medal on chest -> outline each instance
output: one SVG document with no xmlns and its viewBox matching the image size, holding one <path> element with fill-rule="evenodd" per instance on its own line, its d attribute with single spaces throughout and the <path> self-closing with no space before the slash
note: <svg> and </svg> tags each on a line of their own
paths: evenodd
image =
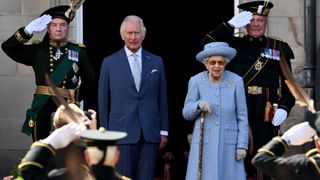
<svg viewBox="0 0 320 180">
<path fill-rule="evenodd" d="M 54 52 L 54 48 L 50 46 L 49 49 L 50 56 L 50 60 L 52 60 L 56 61 L 60 59 L 64 53 L 63 51 L 61 51 L 59 47 L 57 47 L 55 53 Z M 68 51 L 68 48 L 65 48 L 65 53 Z"/>
</svg>

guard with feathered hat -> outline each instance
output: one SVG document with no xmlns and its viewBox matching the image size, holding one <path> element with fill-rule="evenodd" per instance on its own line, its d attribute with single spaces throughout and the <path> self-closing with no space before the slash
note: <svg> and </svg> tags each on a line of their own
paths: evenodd
<svg viewBox="0 0 320 180">
<path fill-rule="evenodd" d="M 72 42 L 68 40 L 69 23 L 73 20 L 77 9 L 82 5 L 83 1 L 75 0 L 69 5 L 63 5 L 50 8 L 42 13 L 39 18 L 32 21 L 27 25 L 19 29 L 9 38 L 2 43 L 2 50 L 14 61 L 32 67 L 35 74 L 35 91 L 32 103 L 26 114 L 26 118 L 21 131 L 28 135 L 32 135 L 34 141 L 47 137 L 51 130 L 51 115 L 58 107 L 51 98 L 54 94 L 50 89 L 45 79 L 45 74 L 49 74 L 58 88 L 58 90 L 69 103 L 76 103 L 79 101 L 84 100 L 85 109 L 93 108 L 90 95 L 94 93 L 95 83 L 94 72 L 84 45 Z M 34 33 L 41 32 L 47 29 L 47 33 L 42 41 L 35 40 L 31 43 L 28 43 Z"/>
</svg>

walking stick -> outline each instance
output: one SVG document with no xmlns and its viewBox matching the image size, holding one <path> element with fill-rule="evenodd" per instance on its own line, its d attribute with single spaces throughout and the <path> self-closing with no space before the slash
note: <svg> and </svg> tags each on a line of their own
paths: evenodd
<svg viewBox="0 0 320 180">
<path fill-rule="evenodd" d="M 202 159 L 203 143 L 203 137 L 204 121 L 204 112 L 201 112 L 200 117 L 200 132 L 199 147 L 199 154 L 198 169 L 198 180 L 201 180 L 202 168 Z"/>
</svg>

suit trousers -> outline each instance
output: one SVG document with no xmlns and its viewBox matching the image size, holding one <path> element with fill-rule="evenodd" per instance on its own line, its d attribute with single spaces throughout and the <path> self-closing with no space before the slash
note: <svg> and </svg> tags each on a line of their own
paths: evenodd
<svg viewBox="0 0 320 180">
<path fill-rule="evenodd" d="M 117 172 L 134 180 L 152 180 L 154 179 L 156 159 L 157 153 L 159 147 L 159 143 L 150 143 L 145 141 L 143 137 L 141 137 L 139 141 L 137 143 L 133 144 L 120 144 L 118 145 L 120 152 L 120 158 L 118 163 L 116 167 Z"/>
</svg>

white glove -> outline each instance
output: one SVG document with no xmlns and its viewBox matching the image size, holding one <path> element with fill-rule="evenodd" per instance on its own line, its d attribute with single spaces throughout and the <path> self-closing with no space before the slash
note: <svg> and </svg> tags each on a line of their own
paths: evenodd
<svg viewBox="0 0 320 180">
<path fill-rule="evenodd" d="M 288 113 L 283 109 L 279 108 L 281 109 L 277 109 L 274 116 L 272 120 L 272 124 L 275 126 L 279 126 L 287 117 Z"/>
<path fill-rule="evenodd" d="M 287 143 L 288 145 L 292 145 L 297 146 L 301 145 L 307 142 L 311 142 L 316 133 L 316 131 L 310 126 L 308 122 L 304 122 L 295 125 L 288 130 L 282 135 L 282 139 L 284 139 Z"/>
<path fill-rule="evenodd" d="M 245 26 L 250 23 L 251 23 L 252 16 L 253 18 L 252 12 L 248 11 L 244 11 L 236 15 L 230 20 L 227 22 L 235 28 L 241 28 Z"/>
<path fill-rule="evenodd" d="M 245 149 L 239 148 L 237 148 L 236 151 L 236 158 L 237 160 L 241 160 L 245 158 L 247 153 Z"/>
<path fill-rule="evenodd" d="M 199 106 L 198 104 L 199 108 L 204 112 L 208 112 L 207 113 L 211 114 L 211 107 L 209 103 L 205 101 L 199 101 Z"/>
<path fill-rule="evenodd" d="M 81 131 L 82 127 L 72 122 L 59 128 L 54 131 L 46 138 L 42 140 L 39 141 L 43 143 L 50 144 L 53 148 L 57 149 L 60 149 L 65 147 L 78 137 L 78 132 Z"/>
<path fill-rule="evenodd" d="M 44 15 L 36 19 L 31 22 L 25 27 L 25 31 L 30 34 L 32 34 L 34 32 L 40 32 L 47 28 L 47 25 L 52 21 L 52 17 L 49 15 Z"/>
</svg>

